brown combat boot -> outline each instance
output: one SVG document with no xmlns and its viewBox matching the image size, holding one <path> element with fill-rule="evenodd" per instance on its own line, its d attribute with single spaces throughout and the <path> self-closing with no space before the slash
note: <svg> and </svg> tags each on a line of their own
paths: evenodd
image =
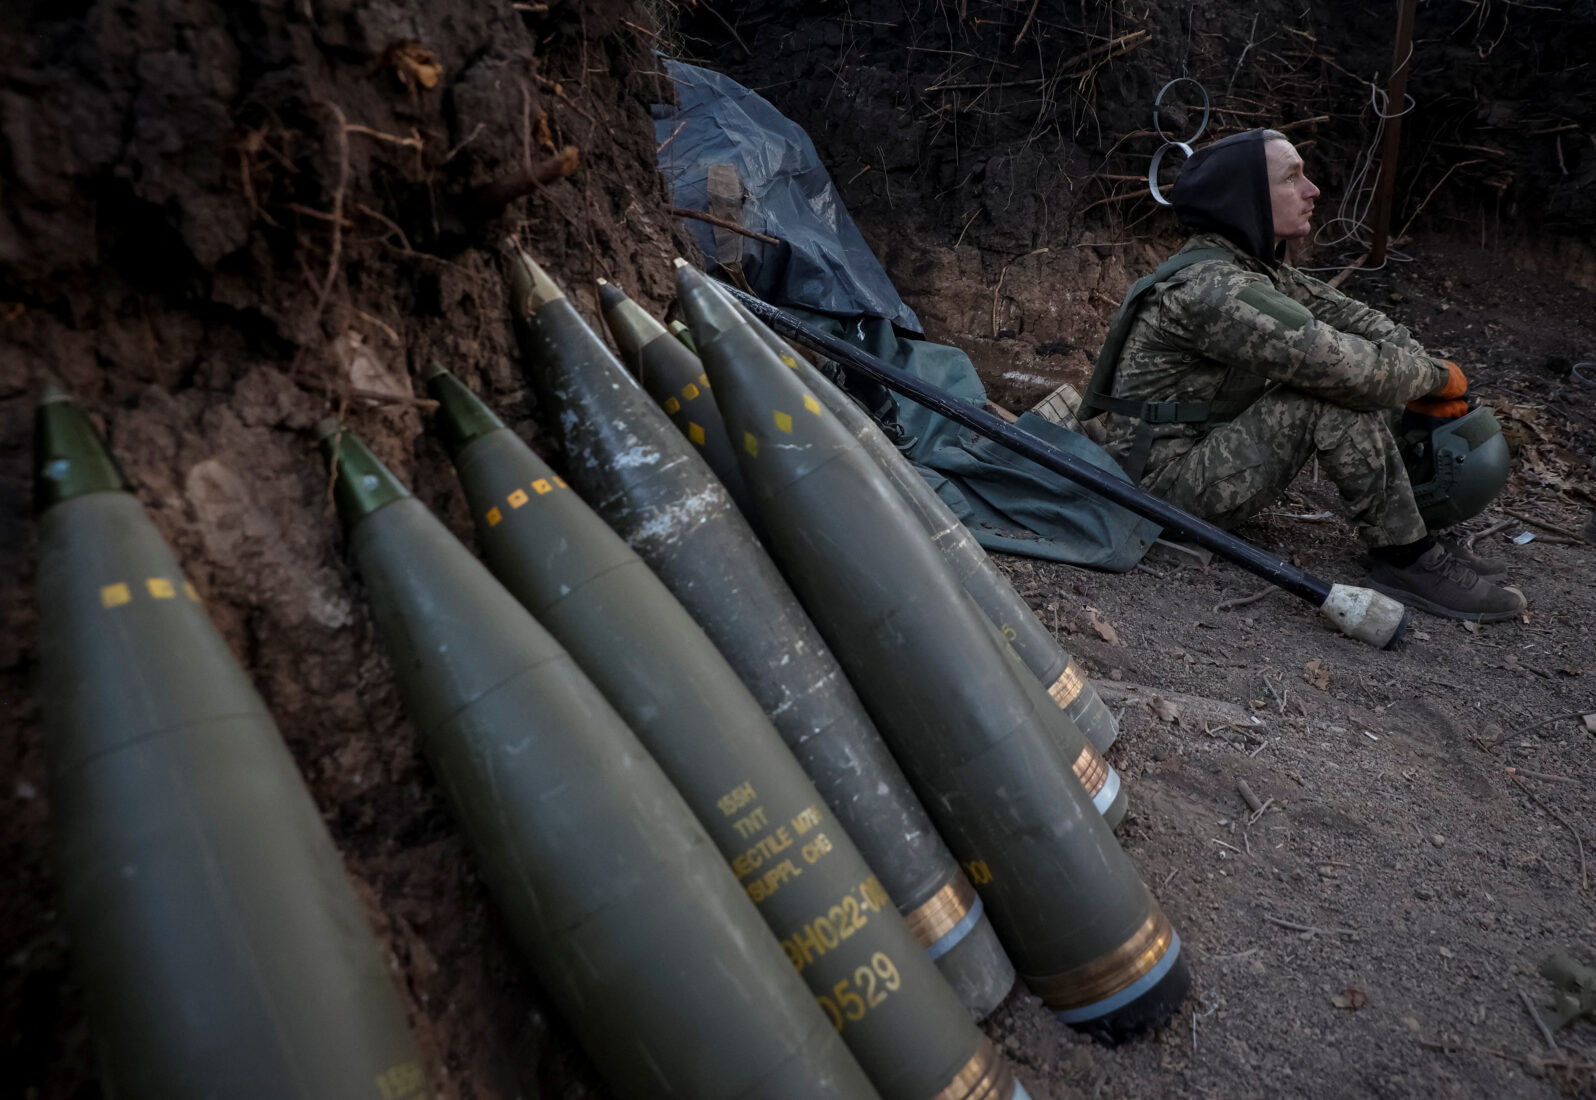
<svg viewBox="0 0 1596 1100">
<path fill-rule="evenodd" d="M 1501 621 L 1514 618 L 1525 608 L 1525 600 L 1521 593 L 1498 586 L 1483 579 L 1438 542 L 1407 567 L 1399 567 L 1377 558 L 1369 569 L 1370 586 L 1409 605 L 1442 617 L 1483 622 Z"/>
<path fill-rule="evenodd" d="M 1468 567 L 1483 580 L 1490 582 L 1498 582 L 1505 579 L 1509 573 L 1509 564 L 1507 559 L 1482 557 L 1473 551 L 1463 539 L 1454 540 L 1443 536 L 1437 539 L 1451 555 Z"/>
</svg>

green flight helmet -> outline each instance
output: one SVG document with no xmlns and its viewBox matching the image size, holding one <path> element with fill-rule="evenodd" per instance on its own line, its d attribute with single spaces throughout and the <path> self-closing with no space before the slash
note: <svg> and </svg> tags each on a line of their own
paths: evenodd
<svg viewBox="0 0 1596 1100">
<path fill-rule="evenodd" d="M 1459 418 L 1442 420 L 1406 414 L 1401 432 L 1405 462 L 1416 502 L 1428 529 L 1433 532 L 1457 524 L 1482 512 L 1498 495 L 1507 482 L 1510 463 L 1509 447 L 1491 408 L 1481 405 Z"/>
</svg>

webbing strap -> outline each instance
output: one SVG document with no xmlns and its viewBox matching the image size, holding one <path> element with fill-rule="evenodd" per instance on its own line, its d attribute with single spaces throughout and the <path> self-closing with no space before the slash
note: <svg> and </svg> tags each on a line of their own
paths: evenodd
<svg viewBox="0 0 1596 1100">
<path fill-rule="evenodd" d="M 1137 407 L 1135 411 L 1115 406 L 1122 400 L 1112 397 L 1119 357 L 1146 294 L 1158 283 L 1166 280 L 1185 268 L 1207 260 L 1227 258 L 1230 254 L 1222 248 L 1208 247 L 1181 251 L 1165 260 L 1156 270 L 1133 283 L 1111 323 L 1078 415 L 1084 420 L 1111 411 L 1138 417 L 1143 406 L 1178 406 L 1183 403 L 1167 402 L 1127 402 Z M 1168 420 L 1169 413 L 1165 413 L 1166 419 L 1157 422 L 1196 422 L 1182 416 Z"/>
<path fill-rule="evenodd" d="M 1218 401 L 1203 402 L 1141 401 L 1112 396 L 1121 352 L 1147 293 L 1158 283 L 1166 280 L 1185 268 L 1207 260 L 1227 258 L 1230 254 L 1219 247 L 1186 249 L 1165 260 L 1157 269 L 1133 283 L 1112 322 L 1081 405 L 1080 416 L 1084 421 L 1107 411 L 1131 417 L 1139 421 L 1130 448 L 1121 465 L 1132 483 L 1140 481 L 1153 442 L 1152 425 L 1174 423 L 1203 423 L 1215 417 L 1232 417 L 1246 407 L 1245 403 Z"/>
<path fill-rule="evenodd" d="M 1142 422 L 1137 425 L 1131 446 L 1124 457 L 1122 468 L 1132 483 L 1140 484 L 1150 452 L 1153 436 L 1151 425 L 1146 422 Z"/>
<path fill-rule="evenodd" d="M 1149 424 L 1188 423 L 1199 423 L 1218 417 L 1224 418 L 1235 415 L 1247 407 L 1247 403 L 1238 401 L 1205 401 L 1201 402 L 1143 401 L 1099 395 L 1098 400 L 1111 412 L 1132 417 Z"/>
<path fill-rule="evenodd" d="M 1106 399 L 1109 411 L 1135 418 L 1139 421 L 1129 449 L 1121 466 L 1133 482 L 1140 482 L 1153 440 L 1153 426 L 1158 424 L 1179 423 L 1202 423 L 1214 419 L 1230 419 L 1249 407 L 1250 402 L 1240 400 L 1199 402 L 1141 402 L 1111 397 Z"/>
</svg>

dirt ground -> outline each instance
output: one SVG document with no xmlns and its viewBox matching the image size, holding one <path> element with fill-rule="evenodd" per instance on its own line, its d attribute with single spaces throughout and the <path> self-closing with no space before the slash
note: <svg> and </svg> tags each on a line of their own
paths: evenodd
<svg viewBox="0 0 1596 1100">
<path fill-rule="evenodd" d="M 416 745 L 330 513 L 310 429 L 318 416 L 340 412 L 460 535 L 471 537 L 447 458 L 405 396 L 435 356 L 476 386 L 515 427 L 548 451 L 512 358 L 493 240 L 518 232 L 591 318 L 593 276 L 614 278 L 656 312 L 667 304 L 670 257 L 691 250 L 660 189 L 647 105 L 666 95 L 653 60 L 671 5 L 320 1 L 300 5 L 91 0 L 62 8 L 25 3 L 0 12 L 0 170 L 0 1069 L 0 1097 L 87 1100 L 103 1095 L 50 871 L 48 783 L 37 701 L 28 426 L 40 371 L 60 373 L 96 415 L 140 495 L 274 714 L 361 892 L 440 1098 L 585 1097 L 609 1094 L 510 942 Z M 1380 654 L 1336 636 L 1287 595 L 1214 610 L 1262 585 L 1235 568 L 1161 563 L 1115 577 L 1006 557 L 1000 562 L 1121 714 L 1123 738 L 1110 756 L 1125 777 L 1133 811 L 1122 839 L 1181 932 L 1195 977 L 1193 1000 L 1165 1030 L 1113 1052 L 1079 1039 L 1019 992 L 988 1022 L 1035 1096 L 1548 1096 L 1590 1088 L 1596 1024 L 1570 1027 L 1551 1057 L 1518 996 L 1548 997 L 1535 965 L 1556 947 L 1595 963 L 1596 739 L 1573 715 L 1596 711 L 1594 551 L 1504 512 L 1577 530 L 1593 509 L 1596 393 L 1567 382 L 1570 361 L 1596 356 L 1596 256 L 1571 235 L 1531 246 L 1508 229 L 1445 222 L 1442 195 L 1403 264 L 1347 284 L 1462 361 L 1518 447 L 1513 484 L 1500 506 L 1469 526 L 1509 559 L 1530 601 L 1528 621 L 1475 629 L 1424 619 L 1401 651 Z M 971 103 L 916 122 L 918 138 L 833 164 L 845 199 L 930 334 L 968 349 L 997 401 L 1017 410 L 1084 370 L 1127 283 L 1173 242 L 1166 226 L 1086 178 L 1120 130 L 1168 74 L 1205 58 L 1221 87 L 1248 30 L 1248 12 L 1208 0 L 1158 14 L 1160 56 L 1093 69 L 1104 114 L 1076 92 L 1024 109 L 1014 127 Z M 860 75 L 859 58 L 902 53 L 900 35 L 856 0 L 843 27 L 746 37 L 798 73 L 836 60 L 835 121 L 810 126 L 821 150 L 892 124 L 890 72 Z M 1279 509 L 1242 533 L 1339 580 L 1359 576 L 1345 527 L 1311 518 L 1335 505 L 1309 473 Z M 1117 7 L 1047 2 L 1026 46 L 1073 53 L 1122 28 Z M 483 196 L 576 145 L 581 168 L 502 207 Z M 1292 110 L 1316 113 L 1322 69 L 1305 68 Z M 992 37 L 1012 43 L 1029 5 L 1002 4 Z M 1273 63 L 1243 70 L 1235 94 L 1268 95 Z M 1282 69 L 1307 50 L 1297 30 L 1273 31 Z M 991 147 L 971 161 L 970 123 L 990 118 Z M 1098 146 L 1072 145 L 1076 120 L 1094 120 Z M 1235 790 L 1242 778 L 1267 806 L 1255 817 Z M 964 142 L 927 173 L 916 158 Z"/>
<path fill-rule="evenodd" d="M 1149 1040 L 1109 1052 L 1056 1029 L 1032 998 L 1010 998 L 1010 1015 L 993 1023 L 1039 1095 L 1257 1097 L 1553 1096 L 1591 1090 L 1596 1025 L 1582 1022 L 1558 1034 L 1559 1054 L 1549 1052 L 1519 996 L 1549 1002 L 1536 965 L 1555 949 L 1596 959 L 1596 736 L 1577 715 L 1596 711 L 1596 545 L 1567 543 L 1509 511 L 1577 531 L 1596 506 L 1586 462 L 1596 450 L 1596 392 L 1568 381 L 1569 360 L 1596 350 L 1596 296 L 1553 277 L 1514 270 L 1511 257 L 1473 244 L 1433 239 L 1409 248 L 1415 262 L 1356 278 L 1349 287 L 1467 365 L 1476 391 L 1497 402 L 1518 452 L 1508 492 L 1467 530 L 1498 529 L 1477 543 L 1478 551 L 1506 558 L 1530 605 L 1525 621 L 1476 628 L 1423 616 L 1402 648 L 1386 654 L 1333 634 L 1309 607 L 1278 591 L 1240 608 L 1217 608 L 1268 587 L 1232 565 L 1188 566 L 1151 560 L 1130 575 L 1110 576 L 1025 559 L 1000 559 L 1016 585 L 1087 669 L 1121 719 L 1123 737 L 1108 757 L 1126 777 L 1133 811 L 1121 837 L 1180 931 L 1194 971 L 1194 995 L 1177 1021 Z M 1318 518 L 1337 506 L 1334 490 L 1307 473 L 1275 510 L 1239 532 L 1321 575 L 1357 584 L 1357 544 L 1343 523 Z M 1239 781 L 1267 803 L 1261 815 L 1247 809 Z M 1092 625 L 1091 607 L 1113 628 L 1109 639 Z"/>
</svg>

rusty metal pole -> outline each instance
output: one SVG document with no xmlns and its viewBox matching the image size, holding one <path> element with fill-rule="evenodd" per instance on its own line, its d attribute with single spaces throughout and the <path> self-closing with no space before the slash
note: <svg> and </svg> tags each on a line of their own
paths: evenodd
<svg viewBox="0 0 1596 1100">
<path fill-rule="evenodd" d="M 1395 35 L 1391 75 L 1387 85 L 1387 98 L 1384 110 L 1386 117 L 1380 156 L 1380 170 L 1376 189 L 1372 238 L 1367 266 L 1372 269 L 1382 265 L 1386 256 L 1396 176 L 1407 83 L 1411 64 L 1412 42 L 1417 0 L 1401 0 Z"/>
</svg>

